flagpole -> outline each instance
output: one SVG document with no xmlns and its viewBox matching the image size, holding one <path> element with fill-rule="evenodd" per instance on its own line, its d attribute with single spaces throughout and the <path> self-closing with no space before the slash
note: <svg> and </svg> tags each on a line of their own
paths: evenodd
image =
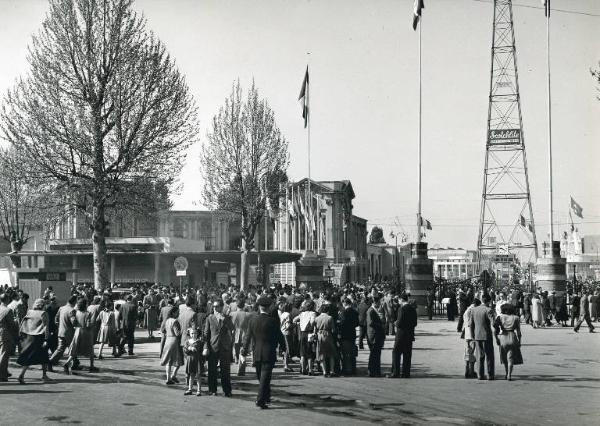
<svg viewBox="0 0 600 426">
<path fill-rule="evenodd" d="M 307 201 L 312 203 L 311 192 L 311 145 L 310 141 L 311 127 L 310 92 L 310 80 L 307 81 L 306 98 L 307 96 L 306 103 L 308 107 L 307 116 L 307 128 L 308 160 L 308 190 Z M 310 247 L 311 251 L 313 248 L 313 234 L 312 229 L 310 226 L 310 221 L 307 221 L 307 225 L 309 229 L 309 237 L 306 242 L 306 248 Z M 307 207 L 306 214 L 310 213 L 308 207 L 309 207 L 308 202 L 306 206 Z M 310 57 L 310 52 L 307 52 L 308 60 Z M 307 69 L 308 71 L 308 64 Z"/>
<path fill-rule="evenodd" d="M 421 206 L 422 176 L 421 166 L 422 152 L 422 56 L 421 41 L 423 20 L 422 13 L 419 20 L 419 35 L 418 39 L 419 61 L 419 106 L 418 129 L 418 203 L 417 226 L 417 243 L 421 243 Z"/>
<path fill-rule="evenodd" d="M 547 3 L 546 10 L 546 29 L 547 41 L 546 45 L 547 51 L 547 97 L 548 137 L 548 149 L 549 157 L 548 155 L 549 167 L 549 214 L 550 236 L 550 242 L 554 241 L 553 210 L 553 184 L 552 161 L 552 140 L 551 117 L 551 86 L 550 63 L 550 5 Z"/>
</svg>

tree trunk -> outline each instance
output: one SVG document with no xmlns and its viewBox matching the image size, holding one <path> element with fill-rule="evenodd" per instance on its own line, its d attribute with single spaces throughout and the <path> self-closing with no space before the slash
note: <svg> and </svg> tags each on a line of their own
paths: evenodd
<svg viewBox="0 0 600 426">
<path fill-rule="evenodd" d="M 92 238 L 93 248 L 94 284 L 95 290 L 101 290 L 107 287 L 108 282 L 107 273 L 107 264 L 106 249 L 105 234 L 106 230 L 105 211 L 104 206 L 94 207 L 93 218 L 93 222 L 92 226 L 93 230 Z"/>
<path fill-rule="evenodd" d="M 248 256 L 249 250 L 247 249 L 246 238 L 242 237 L 241 245 L 242 244 L 241 250 L 240 269 L 240 291 L 246 291 L 248 284 L 248 277 L 249 267 Z"/>
</svg>

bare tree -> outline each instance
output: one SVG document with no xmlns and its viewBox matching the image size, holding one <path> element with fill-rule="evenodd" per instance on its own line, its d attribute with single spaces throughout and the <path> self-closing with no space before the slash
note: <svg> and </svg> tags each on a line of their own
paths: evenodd
<svg viewBox="0 0 600 426">
<path fill-rule="evenodd" d="M 281 181 L 285 180 L 289 159 L 287 143 L 276 124 L 274 114 L 266 100 L 260 98 L 254 82 L 244 99 L 239 81 L 233 85 L 231 94 L 214 118 L 201 154 L 201 168 L 205 181 L 203 192 L 203 200 L 211 209 L 226 212 L 241 220 L 241 264 L 240 285 L 242 289 L 246 288 L 248 276 L 248 252 L 253 249 L 256 230 L 269 204 L 267 199 L 275 208 Z"/>
<path fill-rule="evenodd" d="M 196 109 L 184 78 L 179 72 L 163 45 L 152 32 L 146 31 L 146 20 L 132 10 L 132 0 L 50 0 L 50 10 L 38 35 L 33 37 L 29 50 L 30 73 L 18 81 L 5 97 L 0 118 L 4 137 L 28 156 L 35 167 L 32 177 L 56 182 L 59 191 L 69 194 L 89 217 L 91 223 L 94 259 L 94 278 L 96 289 L 108 284 L 105 241 L 106 210 L 115 206 L 116 200 L 127 205 L 133 181 L 167 181 L 179 171 L 184 160 L 186 148 L 192 143 L 197 132 Z"/>
</svg>

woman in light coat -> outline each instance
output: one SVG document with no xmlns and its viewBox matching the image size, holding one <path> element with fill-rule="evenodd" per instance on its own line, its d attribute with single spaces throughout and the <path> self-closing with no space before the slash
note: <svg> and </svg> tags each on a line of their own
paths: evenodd
<svg viewBox="0 0 600 426">
<path fill-rule="evenodd" d="M 534 294 L 531 303 L 532 303 L 531 307 L 531 311 L 533 328 L 541 327 L 544 323 L 544 319 L 543 308 L 542 302 L 538 294 Z"/>
<path fill-rule="evenodd" d="M 118 357 L 117 350 L 118 343 L 117 340 L 117 330 L 113 305 L 111 301 L 102 301 L 100 307 L 101 311 L 98 316 L 97 322 L 100 323 L 100 327 L 98 335 L 98 341 L 100 345 L 98 352 L 98 359 L 100 360 L 104 359 L 102 353 L 105 345 L 108 344 L 112 347 L 112 353 L 114 357 Z"/>
</svg>

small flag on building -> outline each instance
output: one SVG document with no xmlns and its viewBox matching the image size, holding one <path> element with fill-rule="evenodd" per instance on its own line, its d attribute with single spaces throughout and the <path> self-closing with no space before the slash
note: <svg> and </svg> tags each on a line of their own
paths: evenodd
<svg viewBox="0 0 600 426">
<path fill-rule="evenodd" d="M 574 214 L 580 218 L 583 218 L 582 212 L 582 208 L 572 197 L 570 198 L 571 202 L 571 208 Z"/>
<path fill-rule="evenodd" d="M 542 5 L 544 6 L 545 12 L 545 16 L 550 16 L 550 0 L 542 0 Z"/>
<path fill-rule="evenodd" d="M 304 120 L 304 126 L 306 129 L 309 118 L 309 75 L 308 66 L 307 66 L 300 94 L 298 100 L 302 100 L 302 116 Z"/>
<path fill-rule="evenodd" d="M 424 9 L 424 1 L 422 0 L 415 0 L 414 3 L 413 27 L 415 31 L 420 20 L 420 18 L 422 14 L 422 9 Z"/>
</svg>

